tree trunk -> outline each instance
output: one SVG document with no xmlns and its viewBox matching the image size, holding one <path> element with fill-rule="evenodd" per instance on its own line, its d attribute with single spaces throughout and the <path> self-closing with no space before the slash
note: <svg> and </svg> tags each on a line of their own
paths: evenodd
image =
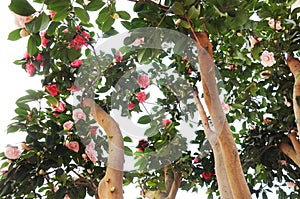
<svg viewBox="0 0 300 199">
<path fill-rule="evenodd" d="M 116 121 L 91 99 L 86 99 L 82 102 L 84 107 L 89 107 L 92 115 L 97 122 L 104 130 L 107 135 L 108 141 L 108 160 L 107 164 L 106 173 L 102 180 L 100 182 L 98 186 L 98 197 L 101 199 L 123 199 L 123 174 L 124 152 L 124 146 L 122 134 Z"/>
<path fill-rule="evenodd" d="M 224 167 L 224 162 L 222 152 L 220 148 L 220 144 L 218 140 L 215 132 L 213 132 L 209 125 L 207 116 L 198 95 L 197 91 L 194 91 L 194 99 L 196 103 L 199 114 L 201 119 L 205 134 L 208 139 L 209 143 L 211 144 L 214 156 L 215 165 L 215 169 L 218 185 L 218 186 L 220 193 L 222 199 L 232 199 L 233 197 L 226 171 Z"/>
<path fill-rule="evenodd" d="M 289 55 L 286 61 L 288 66 L 293 74 L 295 81 L 293 91 L 293 106 L 295 118 L 295 122 L 297 126 L 297 133 L 299 137 L 300 131 L 300 61 L 290 55 Z M 282 143 L 280 146 L 280 150 L 297 164 L 300 169 L 300 145 L 295 133 L 291 133 L 290 132 L 289 137 L 292 143 L 292 146 L 287 143 Z"/>
<path fill-rule="evenodd" d="M 217 138 L 219 142 L 225 168 L 228 179 L 232 194 L 234 199 L 250 199 L 251 195 L 244 176 L 240 161 L 239 154 L 230 129 L 222 108 L 219 96 L 217 85 L 215 78 L 214 63 L 212 59 L 212 46 L 209 40 L 208 35 L 204 32 L 198 32 L 195 36 L 197 48 L 198 57 L 198 61 L 200 66 L 201 78 L 203 84 L 204 94 L 204 98 L 215 129 Z"/>
</svg>

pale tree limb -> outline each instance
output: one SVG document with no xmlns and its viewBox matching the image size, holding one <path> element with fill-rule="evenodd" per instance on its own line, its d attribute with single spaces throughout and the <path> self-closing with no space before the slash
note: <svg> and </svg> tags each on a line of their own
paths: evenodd
<svg viewBox="0 0 300 199">
<path fill-rule="evenodd" d="M 300 108 L 296 98 L 300 98 L 300 61 L 289 54 L 286 60 L 287 64 L 295 79 L 293 91 L 293 108 L 295 117 L 295 121 L 297 126 L 297 132 L 299 136 L 300 130 Z M 300 145 L 295 133 L 289 133 L 289 135 L 288 136 L 292 143 L 292 147 L 290 144 L 286 143 L 282 143 L 280 146 L 280 150 L 292 160 L 293 160 L 296 165 L 300 168 Z"/>
<path fill-rule="evenodd" d="M 297 127 L 298 133 L 300 133 L 300 109 L 297 99 L 297 97 L 300 102 L 300 61 L 292 56 L 290 55 L 288 55 L 287 60 L 286 59 L 287 64 L 290 69 L 291 73 L 292 72 L 295 79 L 294 87 L 293 92 L 293 107 L 295 116 L 295 120 Z"/>
<path fill-rule="evenodd" d="M 123 138 L 119 127 L 115 120 L 91 99 L 83 99 L 83 107 L 90 107 L 90 113 L 101 127 L 102 127 L 107 135 L 108 141 L 108 159 L 105 176 L 103 178 L 100 182 L 98 186 L 98 197 L 101 199 L 123 199 L 123 175 L 124 153 L 124 147 Z"/>
<path fill-rule="evenodd" d="M 232 133 L 229 126 L 226 118 L 223 111 L 220 100 L 216 81 L 215 76 L 214 63 L 212 57 L 212 46 L 209 40 L 207 33 L 203 32 L 197 32 L 196 35 L 196 43 L 198 56 L 198 60 L 200 67 L 201 79 L 204 83 L 203 85 L 205 101 L 209 111 L 214 127 L 215 127 L 216 135 L 219 141 L 223 159 L 224 165 L 232 193 L 234 199 L 250 199 L 251 197 L 250 191 L 247 185 L 242 168 L 237 148 L 233 138 Z"/>
<path fill-rule="evenodd" d="M 198 92 L 194 90 L 193 94 L 202 123 L 204 130 L 206 136 L 210 143 L 212 147 L 214 156 L 215 164 L 215 171 L 217 179 L 218 184 L 218 188 L 222 199 L 232 199 L 233 197 L 226 171 L 224 167 L 224 162 L 222 154 L 218 140 L 215 132 L 210 128 L 207 116 L 202 104 L 199 98 Z"/>
</svg>

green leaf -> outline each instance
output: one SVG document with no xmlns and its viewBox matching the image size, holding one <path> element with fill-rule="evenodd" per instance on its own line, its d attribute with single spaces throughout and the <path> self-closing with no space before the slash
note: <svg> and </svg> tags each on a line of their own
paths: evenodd
<svg viewBox="0 0 300 199">
<path fill-rule="evenodd" d="M 53 19 L 51 20 L 56 21 L 60 21 L 64 19 L 68 16 L 69 12 L 69 8 L 71 4 L 70 1 L 71 0 L 56 1 L 58 0 L 46 0 L 46 2 L 45 2 L 48 6 L 46 7 L 50 10 L 52 10 L 56 12 L 56 13 Z"/>
<path fill-rule="evenodd" d="M 124 146 L 124 151 L 125 155 L 130 156 L 134 155 L 133 154 L 132 150 L 128 147 L 126 146 Z"/>
<path fill-rule="evenodd" d="M 184 6 L 188 7 L 189 6 L 195 3 L 196 0 L 185 0 L 184 2 Z"/>
<path fill-rule="evenodd" d="M 131 17 L 129 13 L 125 11 L 121 11 L 117 12 L 117 13 L 121 19 L 128 20 L 130 20 Z"/>
<path fill-rule="evenodd" d="M 21 29 L 17 29 L 9 33 L 8 38 L 8 40 L 15 41 L 21 38 L 22 38 L 20 34 Z"/>
<path fill-rule="evenodd" d="M 130 137 L 126 136 L 125 138 L 124 136 L 124 142 L 132 142 L 132 139 Z"/>
<path fill-rule="evenodd" d="M 18 131 L 19 129 L 20 131 L 20 125 L 16 124 L 18 123 L 12 123 L 14 124 L 10 124 L 7 129 L 7 133 L 13 133 Z"/>
<path fill-rule="evenodd" d="M 11 0 L 11 2 L 9 6 L 8 6 L 10 10 L 19 15 L 24 16 L 29 16 L 35 13 L 36 11 L 28 2 L 27 0 Z"/>
<path fill-rule="evenodd" d="M 90 11 L 97 11 L 105 5 L 105 3 L 99 0 L 92 0 L 85 8 Z"/>
<path fill-rule="evenodd" d="M 191 6 L 188 12 L 188 15 L 189 19 L 194 19 L 200 16 L 198 15 L 200 14 L 196 8 L 194 7 L 196 6 L 192 6 L 192 8 Z"/>
<path fill-rule="evenodd" d="M 27 51 L 30 56 L 32 56 L 38 53 L 39 52 L 38 47 L 38 45 L 39 47 L 41 42 L 40 40 L 40 36 L 38 35 L 31 35 L 28 40 L 27 47 Z"/>
<path fill-rule="evenodd" d="M 141 116 L 143 117 L 139 118 L 137 122 L 140 124 L 147 124 L 151 122 L 151 119 L 149 115 L 144 115 L 146 116 Z"/>
<path fill-rule="evenodd" d="M 114 20 L 113 18 L 109 16 L 105 22 L 103 24 L 101 29 L 104 33 L 109 31 L 114 23 L 115 22 L 115 18 Z"/>
<path fill-rule="evenodd" d="M 51 96 L 47 96 L 46 98 L 49 104 L 56 106 L 58 106 L 58 101 L 55 97 Z"/>
<path fill-rule="evenodd" d="M 89 22 L 90 18 L 87 12 L 83 9 L 78 7 L 74 7 L 74 9 L 75 13 L 80 20 L 84 23 L 87 24 Z"/>
<path fill-rule="evenodd" d="M 144 134 L 145 136 L 150 137 L 151 137 L 157 134 L 158 130 L 157 129 L 157 125 L 156 125 L 154 126 L 153 126 L 145 131 Z"/>
<path fill-rule="evenodd" d="M 174 4 L 174 14 L 179 15 L 184 15 L 185 13 L 184 7 L 184 3 L 182 2 L 178 2 L 177 0 Z"/>
<path fill-rule="evenodd" d="M 50 21 L 48 14 L 47 16 L 43 11 L 39 16 L 34 18 L 31 22 L 27 23 L 26 24 L 26 29 L 31 33 L 37 33 L 47 28 Z"/>
<path fill-rule="evenodd" d="M 99 22 L 105 22 L 106 19 L 107 21 L 107 19 L 110 15 L 110 11 L 108 7 L 103 8 L 100 12 L 99 12 L 97 20 Z"/>
<path fill-rule="evenodd" d="M 138 62 L 140 63 L 144 63 L 146 61 L 151 57 L 152 53 L 151 49 L 147 48 L 143 48 L 145 49 L 141 49 L 138 51 L 138 55 L 137 59 L 138 57 Z"/>
<path fill-rule="evenodd" d="M 236 109 L 241 109 L 245 108 L 245 106 L 241 104 L 232 104 L 232 107 Z"/>
<path fill-rule="evenodd" d="M 187 29 L 190 29 L 191 27 L 189 23 L 187 21 L 183 20 L 180 22 L 180 24 L 181 26 Z"/>
</svg>

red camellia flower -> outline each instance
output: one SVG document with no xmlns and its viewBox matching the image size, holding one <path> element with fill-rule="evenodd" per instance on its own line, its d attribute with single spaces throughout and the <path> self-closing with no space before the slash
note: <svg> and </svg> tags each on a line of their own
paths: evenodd
<svg viewBox="0 0 300 199">
<path fill-rule="evenodd" d="M 77 153 L 79 150 L 79 143 L 76 141 L 70 141 L 72 142 L 67 142 L 66 145 L 66 147 L 70 149 L 71 150 L 72 150 Z"/>
<path fill-rule="evenodd" d="M 142 103 L 146 101 L 146 97 L 147 97 L 145 92 L 138 92 L 137 95 L 137 100 L 141 103 Z"/>
<path fill-rule="evenodd" d="M 173 122 L 169 119 L 165 119 L 161 121 L 163 122 L 162 123 L 165 128 L 169 122 L 170 123 Z"/>
<path fill-rule="evenodd" d="M 45 47 L 47 46 L 49 40 L 45 37 L 46 32 L 41 32 L 40 34 L 42 46 Z"/>
<path fill-rule="evenodd" d="M 199 158 L 200 157 L 196 156 L 193 161 L 195 162 L 193 163 L 198 163 L 199 162 Z"/>
<path fill-rule="evenodd" d="M 82 61 L 78 59 L 77 59 L 75 60 L 71 63 L 71 66 L 74 68 L 80 67 L 82 65 Z"/>
<path fill-rule="evenodd" d="M 97 134 L 97 127 L 93 126 L 90 126 L 89 129 L 89 133 L 95 135 Z"/>
<path fill-rule="evenodd" d="M 55 11 L 51 10 L 49 10 L 51 20 L 52 19 L 53 19 L 56 13 Z"/>
<path fill-rule="evenodd" d="M 116 56 L 116 61 L 117 63 L 121 62 L 121 61 L 123 57 L 120 51 L 118 49 L 116 52 L 117 58 Z"/>
<path fill-rule="evenodd" d="M 144 74 L 140 76 L 138 80 L 138 85 L 139 83 L 140 88 L 144 88 L 144 89 L 148 87 L 150 83 L 150 79 L 149 79 L 148 75 Z"/>
<path fill-rule="evenodd" d="M 26 72 L 31 76 L 34 74 L 35 70 L 35 68 L 33 64 L 29 62 L 27 62 L 26 65 Z"/>
<path fill-rule="evenodd" d="M 43 57 L 39 52 L 35 58 L 36 61 L 42 62 L 43 61 Z"/>
<path fill-rule="evenodd" d="M 200 175 L 206 180 L 207 180 L 211 178 L 213 175 L 214 177 L 214 172 L 204 172 Z"/>
<path fill-rule="evenodd" d="M 133 110 L 135 105 L 134 103 L 129 103 L 128 106 L 128 110 Z"/>
<path fill-rule="evenodd" d="M 71 48 L 75 48 L 77 50 L 81 49 L 83 46 L 87 46 L 88 45 L 89 37 L 90 39 L 90 34 L 87 32 L 83 31 L 83 32 L 77 34 L 76 36 L 71 42 L 69 46 Z"/>
<path fill-rule="evenodd" d="M 46 85 L 45 87 L 48 91 L 50 96 L 57 96 L 59 92 L 59 90 L 56 85 L 57 84 L 53 84 L 49 85 Z"/>
<path fill-rule="evenodd" d="M 57 112 L 61 113 L 65 111 L 66 108 L 64 103 L 60 101 L 61 102 L 59 102 L 57 107 L 54 107 L 54 111 Z"/>
<path fill-rule="evenodd" d="M 14 147 L 10 146 L 6 148 L 5 152 L 5 156 L 6 158 L 14 160 L 19 158 L 21 153 L 21 151 L 16 147 Z"/>
</svg>

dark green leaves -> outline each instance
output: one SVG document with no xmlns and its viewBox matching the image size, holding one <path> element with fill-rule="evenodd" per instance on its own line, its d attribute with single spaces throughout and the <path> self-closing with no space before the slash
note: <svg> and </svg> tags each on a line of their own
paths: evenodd
<svg viewBox="0 0 300 199">
<path fill-rule="evenodd" d="M 22 29 L 17 29 L 9 33 L 8 38 L 8 40 L 15 41 L 21 38 L 20 34 L 20 30 Z"/>
<path fill-rule="evenodd" d="M 88 23 L 90 19 L 90 18 L 87 12 L 83 9 L 78 7 L 74 7 L 74 9 L 75 13 L 80 20 L 84 23 Z"/>
<path fill-rule="evenodd" d="M 97 11 L 105 5 L 105 3 L 100 0 L 92 0 L 86 7 L 87 10 L 92 11 Z"/>
<path fill-rule="evenodd" d="M 11 0 L 11 4 L 9 5 L 9 9 L 15 13 L 22 16 L 29 16 L 35 13 L 37 11 L 26 1 L 28 0 Z"/>
<path fill-rule="evenodd" d="M 147 124 L 151 122 L 151 120 L 150 116 L 146 115 L 144 117 L 143 115 L 140 119 L 139 117 L 138 123 L 143 124 Z"/>
<path fill-rule="evenodd" d="M 131 18 L 130 14 L 128 12 L 124 11 L 121 11 L 117 12 L 117 13 L 121 19 L 128 20 Z"/>
<path fill-rule="evenodd" d="M 32 56 L 38 53 L 39 52 L 38 47 L 39 45 L 40 47 L 41 41 L 40 36 L 37 34 L 33 34 L 35 35 L 31 35 L 28 40 L 27 46 L 27 50 L 28 54 Z"/>
<path fill-rule="evenodd" d="M 48 27 L 48 25 L 50 21 L 48 14 L 47 16 L 43 11 L 39 16 L 35 18 L 30 22 L 26 24 L 26 29 L 31 33 L 38 33 Z"/>
<path fill-rule="evenodd" d="M 184 3 L 182 2 L 175 1 L 174 6 L 174 14 L 179 15 L 184 15 L 185 13 Z"/>
</svg>

